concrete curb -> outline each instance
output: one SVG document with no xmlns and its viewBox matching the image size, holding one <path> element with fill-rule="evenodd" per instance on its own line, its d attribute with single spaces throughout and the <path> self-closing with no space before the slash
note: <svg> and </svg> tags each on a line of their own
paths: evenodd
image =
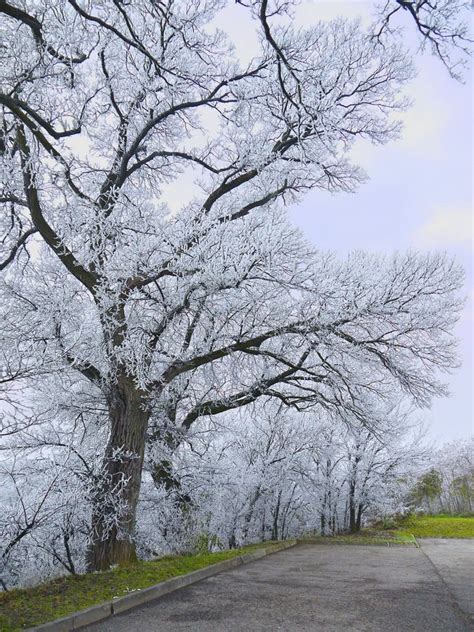
<svg viewBox="0 0 474 632">
<path fill-rule="evenodd" d="M 148 602 L 217 574 L 262 558 L 270 554 L 292 547 L 298 543 L 295 539 L 283 542 L 226 560 L 203 568 L 159 583 L 146 589 L 138 590 L 112 600 L 35 627 L 29 629 L 25 632 L 70 632 L 100 621 Z"/>
<path fill-rule="evenodd" d="M 302 538 L 297 540 L 297 544 L 307 544 L 323 546 L 368 546 L 391 547 L 405 547 L 418 548 L 418 545 L 416 541 L 382 541 L 367 542 L 347 541 L 336 540 L 332 541 L 329 539 L 321 541 L 321 539 L 315 538 Z"/>
</svg>

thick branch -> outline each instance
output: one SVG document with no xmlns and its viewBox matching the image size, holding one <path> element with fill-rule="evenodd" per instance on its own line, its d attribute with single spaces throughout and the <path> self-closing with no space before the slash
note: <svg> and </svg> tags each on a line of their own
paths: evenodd
<svg viewBox="0 0 474 632">
<path fill-rule="evenodd" d="M 94 203 L 90 198 L 79 189 L 72 179 L 70 168 L 65 159 L 61 154 L 49 141 L 41 131 L 36 123 L 30 119 L 22 109 L 17 107 L 13 103 L 8 107 L 12 112 L 31 132 L 35 138 L 46 151 L 52 157 L 63 165 L 65 178 L 72 191 L 82 199 L 91 203 Z"/>
<path fill-rule="evenodd" d="M 37 232 L 38 232 L 36 228 L 32 228 L 27 231 L 21 235 L 11 250 L 10 254 L 8 256 L 4 261 L 0 262 L 0 271 L 6 268 L 14 259 L 17 252 L 26 242 L 29 236 Z"/>
<path fill-rule="evenodd" d="M 76 57 L 68 57 L 63 55 L 57 51 L 50 45 L 46 43 L 43 37 L 42 26 L 40 22 L 34 17 L 17 7 L 15 7 L 9 4 L 4 0 L 0 0 L 0 12 L 21 22 L 28 26 L 31 30 L 34 38 L 39 48 L 45 50 L 53 57 L 67 64 L 77 64 L 81 63 L 87 59 L 87 55 L 84 54 L 80 54 Z"/>
<path fill-rule="evenodd" d="M 205 401 L 200 404 L 187 414 L 182 423 L 183 428 L 189 429 L 193 422 L 200 417 L 210 415 L 214 415 L 247 405 L 253 402 L 265 393 L 269 387 L 285 380 L 292 372 L 292 370 L 288 370 L 273 378 L 258 381 L 248 389 L 239 392 L 222 399 Z"/>
<path fill-rule="evenodd" d="M 26 103 L 17 98 L 16 98 L 0 93 L 0 104 L 3 104 L 16 114 L 19 108 L 20 109 L 24 110 L 36 123 L 45 129 L 48 134 L 57 140 L 61 138 L 79 134 L 81 133 L 81 125 L 71 130 L 59 131 L 55 130 L 53 126 Z"/>
<path fill-rule="evenodd" d="M 268 340 L 282 335 L 294 333 L 303 333 L 308 327 L 308 323 L 304 321 L 289 324 L 242 341 L 239 341 L 185 361 L 177 360 L 163 373 L 158 383 L 162 386 L 167 384 L 179 375 L 228 356 L 236 352 L 242 352 L 257 351 L 262 344 Z"/>
<path fill-rule="evenodd" d="M 83 267 L 49 224 L 43 214 L 30 162 L 30 152 L 23 126 L 18 124 L 17 131 L 17 141 L 21 154 L 21 160 L 25 194 L 27 199 L 32 221 L 34 225 L 44 240 L 71 274 L 77 279 L 89 290 L 93 293 L 94 292 L 97 279 L 94 275 Z"/>
</svg>

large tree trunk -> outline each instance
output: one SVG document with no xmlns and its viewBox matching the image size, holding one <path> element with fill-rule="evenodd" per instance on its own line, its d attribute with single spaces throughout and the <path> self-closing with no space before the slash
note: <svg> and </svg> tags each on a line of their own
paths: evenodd
<svg viewBox="0 0 474 632">
<path fill-rule="evenodd" d="M 135 386 L 131 378 L 121 375 L 110 393 L 109 409 L 110 435 L 103 462 L 102 475 L 95 491 L 92 521 L 92 541 L 87 554 L 87 566 L 89 571 L 105 570 L 116 564 L 125 564 L 136 560 L 134 536 L 137 509 L 143 465 L 146 431 L 149 418 L 149 413 L 146 406 L 146 395 Z"/>
</svg>

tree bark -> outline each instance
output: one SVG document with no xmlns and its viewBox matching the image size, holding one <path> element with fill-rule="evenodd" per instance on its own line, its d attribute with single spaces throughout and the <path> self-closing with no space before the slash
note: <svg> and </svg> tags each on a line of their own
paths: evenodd
<svg viewBox="0 0 474 632">
<path fill-rule="evenodd" d="M 173 470 L 173 465 L 171 461 L 167 459 L 165 459 L 153 464 L 151 471 L 151 475 L 157 488 L 163 486 L 168 495 L 173 495 L 179 509 L 186 511 L 190 509 L 192 505 L 192 499 L 187 493 L 182 490 L 181 482 Z"/>
<path fill-rule="evenodd" d="M 114 565 L 125 564 L 136 561 L 135 536 L 136 515 L 142 475 L 146 433 L 149 417 L 146 394 L 137 388 L 130 377 L 121 374 L 110 393 L 109 410 L 110 434 L 103 461 L 101 475 L 93 497 L 92 540 L 87 555 L 87 571 L 105 570 Z"/>
<path fill-rule="evenodd" d="M 326 524 L 326 517 L 324 508 L 323 508 L 320 514 L 320 533 L 322 536 L 326 535 L 326 528 L 325 530 Z"/>
<path fill-rule="evenodd" d="M 259 484 L 249 504 L 249 507 L 246 513 L 244 521 L 243 534 L 244 541 L 246 541 L 249 533 L 251 521 L 254 513 L 255 506 L 261 494 L 261 484 Z"/>
<path fill-rule="evenodd" d="M 281 502 L 282 491 L 280 490 L 277 497 L 277 501 L 273 516 L 272 534 L 271 537 L 274 541 L 278 540 L 279 534 L 279 518 Z"/>
<path fill-rule="evenodd" d="M 355 491 L 355 481 L 351 479 L 349 486 L 349 529 L 351 533 L 355 533 L 357 531 L 356 524 L 356 514 Z"/>
<path fill-rule="evenodd" d="M 360 447 L 358 444 L 355 448 L 356 452 L 352 467 L 351 477 L 349 481 L 349 529 L 352 534 L 358 531 L 357 524 L 357 511 L 356 492 L 358 476 L 358 465 L 362 457 L 358 453 Z"/>
<path fill-rule="evenodd" d="M 356 532 L 359 532 L 361 529 L 361 521 L 364 508 L 363 504 L 359 503 L 358 505 L 356 521 L 355 528 Z"/>
<path fill-rule="evenodd" d="M 151 463 L 150 473 L 157 488 L 163 486 L 167 494 L 173 497 L 176 502 L 179 509 L 183 511 L 188 511 L 192 505 L 192 499 L 187 493 L 183 491 L 180 479 L 174 470 L 172 457 L 174 453 L 184 441 L 186 434 L 177 424 L 176 419 L 176 411 L 175 407 L 169 407 L 164 423 L 152 429 L 151 436 L 147 437 L 150 444 L 157 442 L 162 444 L 169 450 L 169 457 L 155 462 Z"/>
</svg>

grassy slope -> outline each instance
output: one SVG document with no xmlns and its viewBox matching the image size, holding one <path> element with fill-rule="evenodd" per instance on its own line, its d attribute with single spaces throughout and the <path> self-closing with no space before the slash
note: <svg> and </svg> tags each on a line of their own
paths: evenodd
<svg viewBox="0 0 474 632">
<path fill-rule="evenodd" d="M 321 537 L 317 536 L 305 539 L 309 542 L 321 544 L 397 545 L 409 544 L 413 545 L 417 544 L 415 538 L 474 538 L 474 516 L 461 516 L 438 515 L 434 516 L 410 516 L 401 520 L 389 529 L 385 529 L 380 526 L 365 529 L 359 533 L 353 534 Z"/>
<path fill-rule="evenodd" d="M 18 589 L 0 594 L 0 632 L 12 632 L 55 619 L 126 594 L 131 591 L 148 587 L 165 580 L 194 571 L 207 566 L 239 555 L 257 548 L 268 547 L 271 543 L 247 546 L 242 549 L 195 555 L 170 556 L 115 569 L 101 573 L 63 577 L 28 589 Z"/>
<path fill-rule="evenodd" d="M 435 516 L 411 516 L 401 521 L 398 526 L 397 533 L 402 534 L 412 534 L 417 538 L 474 538 L 474 516 L 463 517 L 444 515 L 439 515 Z"/>
</svg>

